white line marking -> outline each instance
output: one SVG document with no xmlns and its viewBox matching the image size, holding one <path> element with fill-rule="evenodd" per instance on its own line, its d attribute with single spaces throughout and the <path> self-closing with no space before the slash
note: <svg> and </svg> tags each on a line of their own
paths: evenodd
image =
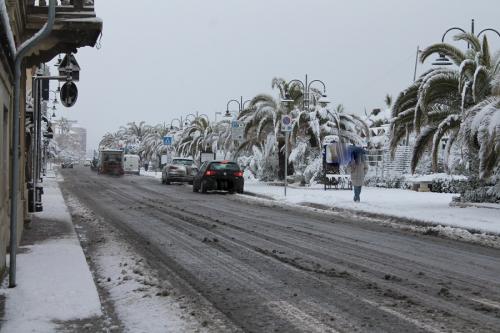
<svg viewBox="0 0 500 333">
<path fill-rule="evenodd" d="M 444 332 L 434 327 L 407 316 L 392 309 L 374 302 L 367 299 L 363 299 L 364 302 L 380 309 L 381 310 L 408 322 L 420 328 L 429 332 L 436 333 L 440 333 Z"/>
<path fill-rule="evenodd" d="M 274 313 L 286 319 L 291 321 L 293 325 L 302 330 L 309 332 L 326 333 L 324 332 L 339 333 L 335 329 L 324 324 L 322 322 L 289 303 L 285 301 L 275 301 L 267 303 L 268 308 Z"/>
</svg>

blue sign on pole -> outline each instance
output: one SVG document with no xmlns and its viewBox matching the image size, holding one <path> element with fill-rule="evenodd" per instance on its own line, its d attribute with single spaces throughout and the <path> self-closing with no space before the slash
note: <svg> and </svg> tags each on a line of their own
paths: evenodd
<svg viewBox="0 0 500 333">
<path fill-rule="evenodd" d="M 173 136 L 164 136 L 163 139 L 163 144 L 169 146 L 173 144 Z"/>
</svg>

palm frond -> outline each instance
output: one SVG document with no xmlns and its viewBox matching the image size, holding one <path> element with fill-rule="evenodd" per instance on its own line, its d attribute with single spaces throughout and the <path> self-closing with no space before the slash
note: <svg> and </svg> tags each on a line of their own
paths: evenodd
<svg viewBox="0 0 500 333">
<path fill-rule="evenodd" d="M 437 125 L 429 125 L 423 129 L 417 138 L 413 149 L 411 161 L 411 172 L 414 173 L 417 166 L 426 149 L 428 148 L 438 127 Z"/>
<path fill-rule="evenodd" d="M 489 45 L 486 35 L 484 35 L 482 45 L 482 58 L 481 65 L 485 66 L 486 68 L 490 68 L 491 64 L 491 57 Z"/>
<path fill-rule="evenodd" d="M 469 81 L 473 80 L 474 75 L 477 66 L 475 61 L 471 59 L 465 59 L 460 66 L 459 71 L 459 88 L 458 86 L 459 91 L 462 91 L 464 85 L 467 80 L 469 80 Z"/>
<path fill-rule="evenodd" d="M 474 78 L 472 87 L 473 99 L 474 102 L 477 103 L 484 99 L 490 92 L 488 78 L 488 72 L 485 66 L 479 66 L 476 70 L 474 74 Z"/>
<path fill-rule="evenodd" d="M 430 56 L 437 53 L 438 54 L 448 56 L 458 67 L 466 58 L 465 54 L 459 49 L 449 44 L 445 43 L 439 43 L 430 46 L 423 50 L 420 55 L 420 60 L 422 63 Z"/>
<path fill-rule="evenodd" d="M 444 157 L 444 166 L 448 173 L 450 171 L 449 164 L 448 160 L 450 155 L 451 149 L 453 145 L 457 140 L 458 134 L 459 129 L 454 129 L 456 130 L 452 130 L 446 143 Z"/>
<path fill-rule="evenodd" d="M 476 52 L 481 52 L 482 50 L 481 43 L 478 37 L 471 33 L 461 33 L 454 36 L 454 40 L 457 41 L 464 41 L 471 45 L 472 49 Z"/>
<path fill-rule="evenodd" d="M 433 137 L 432 150 L 431 155 L 432 153 L 432 163 L 433 171 L 436 172 L 438 163 L 438 153 L 443 136 L 451 130 L 456 129 L 460 127 L 461 120 L 459 115 L 450 115 L 440 123 Z"/>
<path fill-rule="evenodd" d="M 418 91 L 421 81 L 417 81 L 409 87 L 400 93 L 394 102 L 392 110 L 392 118 L 396 118 L 400 112 L 406 110 L 410 107 L 416 105 L 417 101 Z"/>
</svg>

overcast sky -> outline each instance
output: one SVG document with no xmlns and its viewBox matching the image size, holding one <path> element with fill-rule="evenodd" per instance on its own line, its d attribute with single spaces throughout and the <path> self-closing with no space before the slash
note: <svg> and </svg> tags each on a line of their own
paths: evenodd
<svg viewBox="0 0 500 333">
<path fill-rule="evenodd" d="M 500 1 L 496 0 L 403 0 L 186 0 L 95 0 L 96 12 L 104 21 L 102 48 L 81 48 L 76 56 L 82 68 L 79 85 L 79 99 L 74 107 L 67 109 L 59 105 L 55 114 L 73 119 L 88 130 L 88 149 L 96 148 L 102 136 L 109 131 L 114 131 L 128 122 L 143 120 L 150 124 L 166 122 L 185 114 L 198 112 L 207 114 L 213 119 L 215 111 L 225 111 L 227 101 L 242 95 L 244 99 L 249 99 L 259 93 L 272 93 L 271 82 L 273 77 L 303 80 L 306 72 L 311 80 L 320 79 L 326 83 L 328 98 L 335 104 L 343 103 L 348 112 L 361 114 L 366 110 L 382 107 L 385 94 L 396 95 L 412 81 L 416 49 L 440 41 L 442 35 L 449 27 L 458 26 L 469 31 L 472 17 L 476 20 L 476 32 L 489 27 L 500 30 Z M 500 38 L 489 33 L 489 40 L 493 50 L 500 49 Z M 465 43 L 453 42 L 451 32 L 445 40 L 465 48 Z M 420 73 L 428 63 L 419 68 Z"/>
</svg>

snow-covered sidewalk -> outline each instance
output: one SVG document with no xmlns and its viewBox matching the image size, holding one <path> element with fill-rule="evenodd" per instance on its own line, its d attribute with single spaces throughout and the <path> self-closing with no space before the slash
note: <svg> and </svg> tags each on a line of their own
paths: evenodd
<svg viewBox="0 0 500 333">
<path fill-rule="evenodd" d="M 491 233 L 500 234 L 500 211 L 498 205 L 490 207 L 469 207 L 463 208 L 450 206 L 450 202 L 456 194 L 417 192 L 408 190 L 362 187 L 361 203 L 353 203 L 353 192 L 346 190 L 330 190 L 324 191 L 323 187 L 302 188 L 288 187 L 286 199 L 284 193 L 284 188 L 280 186 L 271 186 L 257 182 L 246 182 L 245 191 L 270 197 L 279 201 L 294 204 L 318 204 L 365 213 L 378 214 L 409 219 L 428 223 L 445 225 L 463 228 L 471 230 L 478 230 Z"/>
<path fill-rule="evenodd" d="M 50 226 L 46 239 L 35 241 L 31 244 L 20 247 L 17 259 L 17 286 L 11 289 L 7 288 L 5 280 L 0 293 L 6 297 L 5 314 L 0 332 L 54 332 L 63 327 L 68 322 L 76 320 L 88 320 L 102 315 L 100 302 L 97 290 L 83 252 L 73 226 L 71 218 L 53 173 L 44 179 L 44 211 L 36 214 L 36 218 L 32 223 L 45 223 Z"/>
<path fill-rule="evenodd" d="M 145 171 L 144 168 L 141 168 L 140 171 L 140 175 L 143 176 L 151 177 L 161 179 L 162 175 L 162 172 L 160 171 Z"/>
</svg>

